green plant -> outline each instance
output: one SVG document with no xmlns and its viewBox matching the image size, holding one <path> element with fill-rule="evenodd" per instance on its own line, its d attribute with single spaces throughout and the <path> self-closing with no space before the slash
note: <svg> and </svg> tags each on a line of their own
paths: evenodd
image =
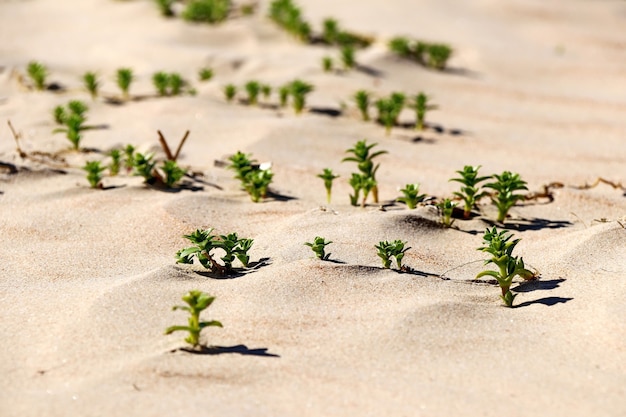
<svg viewBox="0 0 626 417">
<path fill-rule="evenodd" d="M 168 94 L 168 88 L 170 80 L 170 75 L 162 71 L 159 71 L 154 74 L 152 78 L 153 83 L 157 91 L 160 96 L 164 96 Z"/>
<path fill-rule="evenodd" d="M 454 221 L 452 217 L 454 209 L 457 205 L 457 203 L 452 201 L 448 198 L 444 199 L 444 200 L 437 204 L 437 208 L 440 210 L 441 214 L 442 224 L 446 227 L 451 227 Z"/>
<path fill-rule="evenodd" d="M 504 221 L 511 207 L 513 207 L 517 201 L 525 199 L 525 196 L 520 194 L 515 194 L 515 191 L 527 190 L 526 182 L 521 179 L 519 174 L 515 174 L 508 171 L 505 171 L 500 175 L 495 174 L 493 177 L 497 180 L 494 182 L 488 183 L 483 186 L 486 188 L 490 188 L 496 191 L 496 195 L 491 197 L 492 201 L 496 206 L 498 210 L 497 222 L 502 222 Z"/>
<path fill-rule="evenodd" d="M 253 239 L 239 239 L 236 233 L 232 233 L 218 236 L 213 234 L 213 227 L 205 230 L 198 229 L 190 235 L 184 235 L 183 237 L 189 240 L 194 245 L 180 250 L 176 253 L 177 263 L 188 264 L 193 264 L 194 258 L 198 260 L 201 265 L 208 269 L 223 274 L 230 272 L 232 269 L 232 264 L 235 259 L 238 259 L 244 267 L 248 266 L 249 259 L 248 252 L 253 244 Z M 224 263 L 222 266 L 215 258 L 217 254 L 212 251 L 217 249 L 221 250 L 224 254 L 220 258 Z"/>
<path fill-rule="evenodd" d="M 339 175 L 335 175 L 332 170 L 328 168 L 324 168 L 322 173 L 316 176 L 320 178 L 324 181 L 324 185 L 326 190 L 327 197 L 327 201 L 330 205 L 331 200 L 331 196 L 333 181 L 340 176 Z"/>
<path fill-rule="evenodd" d="M 117 149 L 113 149 L 109 152 L 109 157 L 111 158 L 111 162 L 108 166 L 110 176 L 117 176 L 119 173 L 121 166 L 121 160 L 122 154 L 121 150 Z"/>
<path fill-rule="evenodd" d="M 295 80 L 290 83 L 290 92 L 293 98 L 293 107 L 296 114 L 300 114 L 305 106 L 306 100 L 306 95 L 313 91 L 315 89 L 312 85 L 298 79 Z"/>
<path fill-rule="evenodd" d="M 33 82 L 37 90 L 44 90 L 46 86 L 46 79 L 48 74 L 48 70 L 44 65 L 39 62 L 35 61 L 30 61 L 27 66 L 27 73 Z"/>
<path fill-rule="evenodd" d="M 370 117 L 369 116 L 369 107 L 370 97 L 368 92 L 364 90 L 360 90 L 355 93 L 354 98 L 358 108 L 364 121 L 369 121 Z"/>
<path fill-rule="evenodd" d="M 198 77 L 200 81 L 208 81 L 213 78 L 214 73 L 212 69 L 210 68 L 201 68 L 198 73 Z"/>
<path fill-rule="evenodd" d="M 98 94 L 99 84 L 96 73 L 92 72 L 86 72 L 82 78 L 85 88 L 90 93 L 92 100 L 95 100 Z"/>
<path fill-rule="evenodd" d="M 64 125 L 64 127 L 54 129 L 52 133 L 65 133 L 68 140 L 71 142 L 73 149 L 78 149 L 82 138 L 82 132 L 88 128 L 83 124 L 86 120 L 85 114 L 88 108 L 83 102 L 77 100 L 73 100 L 68 103 L 67 108 L 60 106 L 55 107 L 54 112 L 55 121 L 60 124 Z"/>
<path fill-rule="evenodd" d="M 256 105 L 258 102 L 258 96 L 260 92 L 261 88 L 260 82 L 256 81 L 250 81 L 246 83 L 244 87 L 248 95 L 248 104 L 252 105 Z"/>
<path fill-rule="evenodd" d="M 350 201 L 351 206 L 357 206 L 361 190 L 362 190 L 363 176 L 357 173 L 352 173 L 349 181 L 349 185 L 353 188 L 353 194 L 349 194 Z"/>
<path fill-rule="evenodd" d="M 200 22 L 213 24 L 221 22 L 227 19 L 231 8 L 231 0 L 192 0 L 188 2 L 186 7 L 182 14 L 183 19 L 193 22 Z"/>
<path fill-rule="evenodd" d="M 324 72 L 331 72 L 333 69 L 333 60 L 332 58 L 328 56 L 324 56 L 322 59 L 322 67 Z"/>
<path fill-rule="evenodd" d="M 326 43 L 331 45 L 337 42 L 340 31 L 338 23 L 336 19 L 331 18 L 327 18 L 323 20 L 323 30 L 322 37 Z"/>
<path fill-rule="evenodd" d="M 119 68 L 116 73 L 116 82 L 118 86 L 122 92 L 123 99 L 128 101 L 129 97 L 129 92 L 130 86 L 134 78 L 132 69 L 128 68 Z"/>
<path fill-rule="evenodd" d="M 413 52 L 408 39 L 404 37 L 394 37 L 389 41 L 388 46 L 390 50 L 400 56 L 405 58 L 409 58 L 412 56 Z"/>
<path fill-rule="evenodd" d="M 452 48 L 447 45 L 443 44 L 431 44 L 427 46 L 428 58 L 428 65 L 432 68 L 439 70 L 443 70 L 446 68 L 447 62 L 453 52 Z"/>
<path fill-rule="evenodd" d="M 103 179 L 102 173 L 106 168 L 101 165 L 100 161 L 87 161 L 85 165 L 81 168 L 87 172 L 87 179 L 92 189 L 93 188 L 102 188 L 101 180 Z"/>
<path fill-rule="evenodd" d="M 421 92 L 414 97 L 414 107 L 416 114 L 416 122 L 415 126 L 416 130 L 424 130 L 425 126 L 425 116 L 427 111 L 436 109 L 437 106 L 428 103 L 428 96 L 422 92 Z"/>
<path fill-rule="evenodd" d="M 356 66 L 355 55 L 355 47 L 349 44 L 341 47 L 340 53 L 341 61 L 343 65 L 346 70 L 352 69 Z"/>
<path fill-rule="evenodd" d="M 182 89 L 185 84 L 185 82 L 181 75 L 177 73 L 171 73 L 169 76 L 169 80 L 170 94 L 174 96 L 179 95 L 182 91 Z"/>
<path fill-rule="evenodd" d="M 405 188 L 399 190 L 403 193 L 402 197 L 397 198 L 397 201 L 405 203 L 409 209 L 415 209 L 418 203 L 424 200 L 427 194 L 419 194 L 419 184 L 406 184 Z"/>
<path fill-rule="evenodd" d="M 174 16 L 174 12 L 172 8 L 173 3 L 174 5 L 174 0 L 154 0 L 162 16 L 166 17 L 170 17 Z"/>
<path fill-rule="evenodd" d="M 331 254 L 325 254 L 325 247 L 333 241 L 326 241 L 325 238 L 317 236 L 312 242 L 305 242 L 304 245 L 309 246 L 320 260 L 328 260 Z"/>
<path fill-rule="evenodd" d="M 124 159 L 125 157 L 124 165 L 127 171 L 128 172 L 129 172 L 133 169 L 134 165 L 134 158 L 135 148 L 133 145 L 129 144 L 124 148 Z"/>
<path fill-rule="evenodd" d="M 63 124 L 66 116 L 65 112 L 65 108 L 61 105 L 57 105 L 53 110 L 53 115 L 54 119 L 57 124 Z"/>
<path fill-rule="evenodd" d="M 517 258 L 512 255 L 513 250 L 520 240 L 520 239 L 511 240 L 513 235 L 505 231 L 498 232 L 495 226 L 492 230 L 487 229 L 484 234 L 483 239 L 483 246 L 477 250 L 489 253 L 492 257 L 485 261 L 485 265 L 492 263 L 498 267 L 498 271 L 486 270 L 479 273 L 476 277 L 490 276 L 496 279 L 501 289 L 502 293 L 501 298 L 507 307 L 511 307 L 516 296 L 510 291 L 510 287 L 515 276 L 519 276 L 525 280 L 530 280 L 536 277 L 534 273 L 525 268 L 523 258 Z"/>
<path fill-rule="evenodd" d="M 388 269 L 391 267 L 392 257 L 395 258 L 398 269 L 402 270 L 402 260 L 406 251 L 412 248 L 408 247 L 405 247 L 406 243 L 399 240 L 395 240 L 392 242 L 386 241 L 382 241 L 377 245 L 375 245 L 375 248 L 378 249 L 377 255 L 381 258 L 384 268 Z"/>
<path fill-rule="evenodd" d="M 201 331 L 207 327 L 223 327 L 221 322 L 213 320 L 211 321 L 200 321 L 200 314 L 214 302 L 215 298 L 206 293 L 196 290 L 192 290 L 182 297 L 182 300 L 188 305 L 184 306 L 174 306 L 172 310 L 183 310 L 189 312 L 188 325 L 186 326 L 176 325 L 168 327 L 165 331 L 166 336 L 177 331 L 185 331 L 189 334 L 184 340 L 195 348 L 201 346 L 199 339 Z"/>
<path fill-rule="evenodd" d="M 301 14 L 301 10 L 290 0 L 275 0 L 270 3 L 269 14 L 270 19 L 287 31 L 302 41 L 309 42 L 311 35 L 311 28 L 309 23 L 302 19 Z"/>
<path fill-rule="evenodd" d="M 394 125 L 396 117 L 396 106 L 394 102 L 390 99 L 380 98 L 375 103 L 378 113 L 377 120 L 385 126 L 386 135 L 390 135 L 391 129 Z"/>
<path fill-rule="evenodd" d="M 368 176 L 362 175 L 361 184 L 361 189 L 363 192 L 363 198 L 361 203 L 361 207 L 364 208 L 366 204 L 366 201 L 369 195 L 373 190 L 377 188 L 377 181 L 373 178 Z"/>
<path fill-rule="evenodd" d="M 69 111 L 72 113 L 76 114 L 84 118 L 85 113 L 88 111 L 88 107 L 84 102 L 77 100 L 73 100 L 69 101 L 67 106 Z"/>
<path fill-rule="evenodd" d="M 375 176 L 380 164 L 374 165 L 373 160 L 376 157 L 386 153 L 384 150 L 370 153 L 370 150 L 378 144 L 375 143 L 367 145 L 366 140 L 356 142 L 353 148 L 348 149 L 345 153 L 352 153 L 354 156 L 347 157 L 342 160 L 342 162 L 350 161 L 352 162 L 356 162 L 359 170 L 363 175 L 365 179 L 371 179 L 376 184 Z M 375 203 L 378 203 L 378 188 L 375 184 L 372 188 L 373 199 Z M 363 189 L 363 181 L 361 181 L 361 187 L 358 189 Z M 353 174 L 353 179 L 355 178 Z"/>
<path fill-rule="evenodd" d="M 161 168 L 164 174 L 163 183 L 167 188 L 172 188 L 183 178 L 186 173 L 184 169 L 180 168 L 176 162 L 172 160 L 165 160 Z"/>
<path fill-rule="evenodd" d="M 224 90 L 225 97 L 228 102 L 231 102 L 234 98 L 237 92 L 237 88 L 234 84 L 229 84 L 225 86 L 223 92 Z"/>
<path fill-rule="evenodd" d="M 270 168 L 263 168 L 254 161 L 250 159 L 250 156 L 239 151 L 228 159 L 232 162 L 229 168 L 236 172 L 235 178 L 240 180 L 243 189 L 248 192 L 253 202 L 257 202 L 266 197 L 269 185 L 271 184 L 273 178 L 273 174 Z"/>
<path fill-rule="evenodd" d="M 425 57 L 427 53 L 429 46 L 429 44 L 425 42 L 421 41 L 415 41 L 412 52 L 413 58 L 416 62 L 422 65 L 425 65 Z"/>
<path fill-rule="evenodd" d="M 479 183 L 491 178 L 490 176 L 478 177 L 478 171 L 480 166 L 473 167 L 475 166 L 466 165 L 462 170 L 456 171 L 460 176 L 460 178 L 455 178 L 448 180 L 458 182 L 462 184 L 460 191 L 454 192 L 454 195 L 460 198 L 464 201 L 464 219 L 470 219 L 471 211 L 479 200 L 488 193 L 484 191 L 480 191 Z"/>
<path fill-rule="evenodd" d="M 143 154 L 136 151 L 133 155 L 133 161 L 134 175 L 143 177 L 145 183 L 151 185 L 155 183 L 157 179 L 155 173 L 155 169 L 156 163 L 153 159 L 153 154 Z"/>
<path fill-rule="evenodd" d="M 288 102 L 288 98 L 291 91 L 291 86 L 289 85 L 284 85 L 279 88 L 278 94 L 279 92 L 279 99 L 280 107 L 282 107 L 283 108 L 287 106 Z"/>
<path fill-rule="evenodd" d="M 260 88 L 260 91 L 263 96 L 265 100 L 268 100 L 271 94 L 272 88 L 270 85 L 266 84 L 262 84 Z"/>
</svg>

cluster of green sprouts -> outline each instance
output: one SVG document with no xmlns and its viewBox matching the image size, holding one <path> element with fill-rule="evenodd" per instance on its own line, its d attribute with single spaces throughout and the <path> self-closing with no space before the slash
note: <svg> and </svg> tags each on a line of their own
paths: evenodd
<svg viewBox="0 0 626 417">
<path fill-rule="evenodd" d="M 187 304 L 183 306 L 174 306 L 172 310 L 182 310 L 189 313 L 188 323 L 186 326 L 182 325 L 176 325 L 168 327 L 165 331 L 166 336 L 174 332 L 181 331 L 187 332 L 188 336 L 184 340 L 194 348 L 199 348 L 203 346 L 200 342 L 200 335 L 202 330 L 207 327 L 223 327 L 221 322 L 215 320 L 209 321 L 200 321 L 200 314 L 214 302 L 215 298 L 206 293 L 196 290 L 192 290 L 181 298 Z"/>
<path fill-rule="evenodd" d="M 228 167 L 236 172 L 235 178 L 240 180 L 242 187 L 250 196 L 253 202 L 258 202 L 267 196 L 268 188 L 272 181 L 273 177 L 273 173 L 270 167 L 258 164 L 256 160 L 250 159 L 251 155 L 238 152 L 229 158 L 231 165 Z"/>
<path fill-rule="evenodd" d="M 378 250 L 377 255 L 381 258 L 382 262 L 384 268 L 389 269 L 392 263 L 392 258 L 395 258 L 396 263 L 398 270 L 403 270 L 402 261 L 406 251 L 412 248 L 406 246 L 406 242 L 399 240 L 395 240 L 391 242 L 387 241 L 382 241 L 374 247 Z"/>
<path fill-rule="evenodd" d="M 244 268 L 248 268 L 249 258 L 248 252 L 253 244 L 253 239 L 239 238 L 236 233 L 232 233 L 225 235 L 217 235 L 213 234 L 213 228 L 203 230 L 199 229 L 189 235 L 182 236 L 191 242 L 193 246 L 182 249 L 176 253 L 177 263 L 188 264 L 193 264 L 195 258 L 204 267 L 216 273 L 225 274 L 232 272 L 233 268 L 233 262 L 238 259 Z M 224 263 L 220 264 L 216 258 L 220 255 L 215 253 L 217 249 L 222 256 L 218 258 Z"/>
<path fill-rule="evenodd" d="M 306 106 L 306 96 L 314 90 L 314 86 L 299 79 L 296 79 L 277 88 L 279 96 L 279 103 L 280 107 L 286 107 L 291 96 L 292 106 L 296 114 L 300 114 Z M 259 96 L 262 95 L 266 102 L 270 98 L 272 91 L 272 86 L 260 82 L 255 80 L 250 80 L 244 86 L 244 90 L 247 95 L 245 98 L 246 103 L 250 105 L 257 105 L 259 102 Z M 237 95 L 238 89 L 234 84 L 227 84 L 223 89 L 225 97 L 228 102 L 232 102 Z"/>
<path fill-rule="evenodd" d="M 383 150 L 374 152 L 370 152 L 377 144 L 367 144 L 366 140 L 356 142 L 353 148 L 348 149 L 346 152 L 353 155 L 343 159 L 342 162 L 356 162 L 359 173 L 353 173 L 349 181 L 354 193 L 350 195 L 350 205 L 357 206 L 361 191 L 363 194 L 361 205 L 363 208 L 371 191 L 373 197 L 374 203 L 378 203 L 378 185 L 375 176 L 380 164 L 374 164 L 373 159 L 388 152 Z"/>
<path fill-rule="evenodd" d="M 186 1 L 186 6 L 182 13 L 182 18 L 187 21 L 213 24 L 222 22 L 228 18 L 232 5 L 230 0 L 192 0 L 187 2 Z"/>
<path fill-rule="evenodd" d="M 42 63 L 35 61 L 30 61 L 27 66 L 27 73 L 30 78 L 34 84 L 35 90 L 44 90 L 46 87 L 46 79 L 48 74 L 48 70 Z"/>
<path fill-rule="evenodd" d="M 122 93 L 122 98 L 126 101 L 130 99 L 130 86 L 133 80 L 134 80 L 134 76 L 133 72 L 131 68 L 119 68 L 116 72 L 116 82 Z"/>
<path fill-rule="evenodd" d="M 82 137 L 82 132 L 90 127 L 84 125 L 86 118 L 85 112 L 86 113 L 88 109 L 87 105 L 81 101 L 73 100 L 68 103 L 66 107 L 60 105 L 55 107 L 53 111 L 54 120 L 58 124 L 63 126 L 53 130 L 53 133 L 65 133 L 67 138 L 72 145 L 73 149 L 78 150 L 79 148 Z"/>
<path fill-rule="evenodd" d="M 510 287 L 514 278 L 518 276 L 525 280 L 531 280 L 535 278 L 535 274 L 531 271 L 525 268 L 523 259 L 512 255 L 515 246 L 519 243 L 520 239 L 511 240 L 513 235 L 506 231 L 499 231 L 494 227 L 485 231 L 483 238 L 483 246 L 477 249 L 492 255 L 489 259 L 485 261 L 485 265 L 494 264 L 498 269 L 497 271 L 491 270 L 486 270 L 479 273 L 476 278 L 490 276 L 496 279 L 501 289 L 501 298 L 507 307 L 512 307 L 514 299 L 517 296 L 510 291 Z"/>
<path fill-rule="evenodd" d="M 152 79 L 154 85 L 157 92 L 159 96 L 176 96 L 181 94 L 183 89 L 187 84 L 187 83 L 180 74 L 176 73 L 168 73 L 160 71 L 153 74 Z"/>
<path fill-rule="evenodd" d="M 390 50 L 399 56 L 413 61 L 421 65 L 434 69 L 442 71 L 446 68 L 447 62 L 452 54 L 453 50 L 449 45 L 438 43 L 430 43 L 418 40 L 414 41 L 404 37 L 394 37 L 388 44 Z"/>
<path fill-rule="evenodd" d="M 402 202 L 406 204 L 408 209 L 415 209 L 418 203 L 422 202 L 426 196 L 426 194 L 419 194 L 419 183 L 413 184 L 407 184 L 404 188 L 400 190 L 403 195 L 395 200 Z"/>
</svg>

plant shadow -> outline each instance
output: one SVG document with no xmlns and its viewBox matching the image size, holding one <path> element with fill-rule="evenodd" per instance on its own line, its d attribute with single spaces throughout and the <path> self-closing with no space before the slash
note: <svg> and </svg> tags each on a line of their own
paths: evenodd
<svg viewBox="0 0 626 417">
<path fill-rule="evenodd" d="M 338 109 L 334 108 L 326 107 L 313 107 L 309 108 L 309 113 L 317 114 L 321 115 L 335 118 L 340 116 L 342 115 L 342 111 Z"/>
<path fill-rule="evenodd" d="M 290 196 L 281 194 L 270 190 L 269 189 L 266 196 L 274 200 L 284 202 L 292 200 L 296 200 L 298 198 Z"/>
<path fill-rule="evenodd" d="M 515 222 L 505 225 L 505 229 L 513 229 L 521 232 L 528 231 L 536 231 L 544 229 L 558 229 L 573 226 L 573 223 L 569 221 L 564 221 L 560 220 L 554 221 L 548 219 L 538 218 L 522 218 Z"/>
<path fill-rule="evenodd" d="M 385 76 L 384 72 L 373 67 L 361 64 L 356 64 L 355 69 L 357 71 L 369 76 L 377 78 L 381 78 Z"/>
<path fill-rule="evenodd" d="M 560 284 L 567 280 L 564 278 L 557 278 L 559 279 L 547 280 L 541 280 L 539 279 L 530 281 L 526 281 L 521 283 L 516 287 L 511 289 L 514 291 L 520 293 L 525 293 L 535 291 L 552 290 L 560 287 Z"/>
<path fill-rule="evenodd" d="M 232 354 L 237 354 L 245 356 L 275 357 L 280 359 L 280 355 L 268 352 L 269 348 L 259 348 L 251 349 L 243 344 L 230 346 L 201 346 L 198 348 L 183 347 L 172 350 L 171 353 L 179 351 L 197 355 L 209 355 Z"/>
<path fill-rule="evenodd" d="M 561 303 L 565 303 L 573 299 L 572 297 L 545 297 L 536 300 L 528 301 L 521 303 L 517 305 L 513 306 L 513 308 L 520 308 L 529 306 L 535 304 L 541 304 L 550 307 Z"/>
</svg>

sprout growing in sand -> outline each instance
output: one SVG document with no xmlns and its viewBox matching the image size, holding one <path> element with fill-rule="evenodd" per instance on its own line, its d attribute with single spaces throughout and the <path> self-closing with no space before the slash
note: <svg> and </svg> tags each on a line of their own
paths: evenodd
<svg viewBox="0 0 626 417">
<path fill-rule="evenodd" d="M 183 331 L 188 332 L 188 336 L 185 338 L 185 342 L 189 343 L 193 348 L 202 347 L 200 340 L 200 334 L 203 329 L 207 327 L 223 327 L 221 322 L 213 320 L 211 321 L 200 321 L 200 314 L 212 304 L 215 298 L 206 293 L 196 290 L 192 290 L 182 297 L 182 300 L 188 305 L 184 306 L 174 306 L 172 310 L 182 310 L 187 311 L 190 315 L 187 326 L 178 325 L 170 326 L 165 330 L 165 334 L 168 335 L 177 331 Z"/>
<path fill-rule="evenodd" d="M 291 89 L 290 85 L 284 85 L 280 87 L 278 91 L 279 95 L 279 104 L 281 108 L 283 108 L 287 106 L 288 102 L 288 98 L 291 91 Z"/>
<path fill-rule="evenodd" d="M 134 168 L 134 160 L 135 148 L 133 145 L 129 144 L 124 148 L 124 165 L 128 173 L 129 172 Z"/>
<path fill-rule="evenodd" d="M 332 58 L 328 56 L 324 56 L 322 59 L 322 68 L 324 72 L 331 72 L 333 69 L 333 60 Z"/>
<path fill-rule="evenodd" d="M 228 159 L 232 162 L 229 168 L 236 172 L 235 178 L 240 180 L 242 187 L 250 196 L 253 202 L 258 202 L 267 196 L 268 188 L 272 181 L 273 175 L 271 167 L 257 164 L 255 160 L 251 160 L 249 155 L 243 153 L 239 151 Z"/>
<path fill-rule="evenodd" d="M 151 154 L 144 154 L 137 152 L 133 154 L 133 161 L 134 175 L 143 177 L 145 183 L 151 185 L 155 183 L 157 178 L 156 177 L 154 171 L 156 163 L 153 159 L 154 156 Z"/>
<path fill-rule="evenodd" d="M 295 80 L 290 83 L 290 91 L 293 98 L 293 107 L 296 114 L 300 114 L 305 106 L 306 100 L 306 95 L 313 91 L 315 89 L 312 85 L 298 79 Z"/>
<path fill-rule="evenodd" d="M 395 258 L 398 269 L 402 270 L 402 260 L 406 251 L 412 248 L 408 247 L 405 247 L 406 243 L 399 240 L 395 240 L 392 242 L 386 241 L 382 241 L 374 247 L 378 250 L 377 255 L 381 258 L 384 268 L 389 269 L 391 266 L 392 258 Z"/>
<path fill-rule="evenodd" d="M 128 68 L 119 68 L 116 73 L 116 82 L 122 93 L 123 99 L 126 100 L 130 99 L 129 92 L 130 86 L 134 78 L 132 69 Z"/>
<path fill-rule="evenodd" d="M 35 61 L 30 61 L 27 66 L 27 73 L 33 82 L 37 90 L 44 90 L 46 86 L 46 79 L 48 74 L 48 70 L 44 65 L 39 62 Z"/>
<path fill-rule="evenodd" d="M 82 140 L 82 132 L 88 128 L 83 124 L 86 120 L 85 114 L 88 108 L 83 102 L 76 100 L 72 100 L 67 104 L 67 109 L 61 106 L 54 107 L 54 117 L 56 122 L 65 126 L 53 130 L 53 133 L 65 133 L 67 138 L 72 143 L 72 148 L 76 150 L 79 149 L 81 138 Z"/>
<path fill-rule="evenodd" d="M 444 199 L 444 200 L 437 204 L 437 208 L 440 210 L 441 216 L 441 220 L 444 227 L 451 227 L 454 221 L 452 217 L 454 209 L 457 205 L 457 203 L 452 201 L 448 198 Z"/>
<path fill-rule="evenodd" d="M 206 68 L 201 68 L 198 73 L 198 76 L 199 80 L 204 82 L 212 79 L 214 74 L 213 69 L 209 68 L 204 67 Z"/>
<path fill-rule="evenodd" d="M 270 85 L 266 84 L 262 84 L 260 88 L 260 91 L 263 97 L 266 101 L 270 98 L 272 90 L 272 88 Z"/>
<path fill-rule="evenodd" d="M 309 23 L 303 20 L 301 16 L 301 10 L 290 0 L 275 0 L 271 2 L 269 9 L 269 15 L 270 19 L 287 31 L 302 41 L 307 42 L 310 40 L 311 30 Z"/>
<path fill-rule="evenodd" d="M 525 280 L 530 280 L 536 278 L 534 273 L 525 268 L 523 258 L 513 257 L 512 252 L 520 239 L 511 240 L 513 235 L 506 231 L 498 232 L 495 226 L 492 230 L 487 229 L 484 234 L 483 239 L 483 246 L 477 250 L 489 253 L 492 257 L 485 261 L 485 265 L 492 263 L 498 267 L 498 271 L 486 270 L 479 273 L 475 278 L 480 278 L 484 276 L 490 276 L 496 279 L 501 289 L 502 293 L 501 298 L 507 307 L 511 307 L 516 296 L 510 291 L 510 287 L 515 276 L 519 276 Z"/>
<path fill-rule="evenodd" d="M 100 165 L 100 161 L 89 161 L 81 168 L 87 172 L 87 176 L 86 177 L 89 183 L 91 188 L 102 188 L 102 184 L 101 181 L 103 177 L 102 172 L 107 168 Z"/>
<path fill-rule="evenodd" d="M 108 166 L 110 176 L 116 176 L 118 175 L 121 168 L 121 160 L 122 154 L 121 150 L 117 149 L 113 149 L 109 152 L 109 156 L 111 159 L 111 161 Z"/>
<path fill-rule="evenodd" d="M 394 37 L 389 41 L 388 46 L 391 51 L 400 56 L 405 58 L 409 58 L 412 56 L 413 52 L 408 39 L 404 37 Z"/>
<path fill-rule="evenodd" d="M 378 144 L 375 143 L 367 145 L 366 140 L 356 142 L 353 148 L 348 149 L 345 153 L 352 153 L 354 156 L 347 157 L 342 160 L 342 162 L 350 161 L 357 163 L 357 167 L 364 177 L 364 179 L 371 179 L 370 184 L 373 183 L 372 191 L 374 202 L 378 204 L 378 188 L 376 184 L 375 176 L 380 164 L 374 165 L 373 160 L 376 157 L 386 153 L 384 150 L 370 153 L 370 150 Z M 360 189 L 364 188 L 362 182 Z"/>
<path fill-rule="evenodd" d="M 323 22 L 323 30 L 322 37 L 326 43 L 331 45 L 337 43 L 340 32 L 339 26 L 337 20 L 332 18 L 326 18 Z"/>
<path fill-rule="evenodd" d="M 98 95 L 99 85 L 99 81 L 98 81 L 96 73 L 92 72 L 86 72 L 82 77 L 83 83 L 86 90 L 90 93 L 92 100 L 95 100 Z"/>
<path fill-rule="evenodd" d="M 445 44 L 431 44 L 427 46 L 428 58 L 428 65 L 432 68 L 439 70 L 443 70 L 446 68 L 447 62 L 453 52 L 452 48 Z"/>
<path fill-rule="evenodd" d="M 163 96 L 168 95 L 168 89 L 170 78 L 169 74 L 162 71 L 159 71 L 154 74 L 152 78 L 153 83 L 157 91 L 158 95 Z"/>
<path fill-rule="evenodd" d="M 248 104 L 252 105 L 256 105 L 258 102 L 258 96 L 261 90 L 261 86 L 259 82 L 257 81 L 250 81 L 246 83 L 244 87 L 247 93 L 248 97 Z"/>
<path fill-rule="evenodd" d="M 406 97 L 404 94 L 397 92 L 393 92 L 389 98 L 376 100 L 376 105 L 378 112 L 378 121 L 384 125 L 385 127 L 386 134 L 389 135 L 392 127 L 398 123 L 398 119 L 406 101 Z"/>
<path fill-rule="evenodd" d="M 345 70 L 353 69 L 356 65 L 355 54 L 355 47 L 349 44 L 341 47 L 340 53 L 341 61 L 343 65 Z"/>
<path fill-rule="evenodd" d="M 190 235 L 184 235 L 183 237 L 189 240 L 194 245 L 180 250 L 176 253 L 177 263 L 188 264 L 193 264 L 195 258 L 204 267 L 220 274 L 224 274 L 232 271 L 232 264 L 236 258 L 241 262 L 244 267 L 248 267 L 249 257 L 248 252 L 251 248 L 253 244 L 253 239 L 239 239 L 236 233 L 232 233 L 218 236 L 213 234 L 213 228 L 204 230 L 198 229 Z M 213 251 L 220 249 L 219 254 L 223 254 L 220 258 L 224 263 L 223 265 L 218 262 L 215 257 L 219 255 Z"/>
<path fill-rule="evenodd" d="M 212 24 L 221 22 L 227 19 L 229 13 L 231 8 L 231 0 L 192 0 L 186 3 L 187 5 L 182 14 L 183 19 L 192 22 L 208 23 Z"/>
<path fill-rule="evenodd" d="M 460 176 L 459 178 L 455 178 L 448 180 L 458 182 L 462 184 L 460 191 L 454 192 L 454 195 L 460 198 L 464 201 L 464 219 L 470 219 L 471 211 L 479 200 L 487 194 L 485 191 L 481 191 L 480 188 L 479 183 L 491 178 L 490 176 L 478 177 L 478 171 L 480 166 L 473 167 L 475 166 L 466 165 L 462 170 L 456 171 Z"/>
<path fill-rule="evenodd" d="M 433 110 L 437 108 L 437 106 L 428 103 L 428 96 L 422 92 L 421 92 L 415 96 L 413 106 L 415 110 L 416 116 L 416 122 L 415 126 L 416 130 L 424 130 L 425 126 L 425 118 L 427 111 Z"/>
<path fill-rule="evenodd" d="M 333 181 L 340 176 L 339 175 L 335 175 L 332 170 L 328 168 L 324 168 L 322 173 L 316 176 L 320 178 L 324 181 L 325 190 L 326 188 L 327 201 L 330 205 L 331 200 L 331 196 Z"/>
<path fill-rule="evenodd" d="M 408 209 L 415 209 L 418 203 L 424 200 L 427 194 L 419 194 L 419 184 L 406 184 L 405 188 L 401 189 L 403 196 L 396 199 L 397 201 L 402 202 L 406 204 Z"/>
<path fill-rule="evenodd" d="M 224 87 L 224 94 L 227 101 L 230 102 L 233 100 L 237 92 L 237 88 L 234 84 L 229 84 Z"/>
<path fill-rule="evenodd" d="M 312 242 L 305 242 L 304 244 L 310 247 L 316 255 L 318 259 L 323 260 L 328 260 L 331 254 L 330 253 L 326 254 L 325 251 L 325 247 L 333 241 L 326 241 L 325 238 L 317 236 Z"/>
<path fill-rule="evenodd" d="M 359 90 L 354 94 L 354 99 L 364 121 L 370 121 L 369 113 L 369 109 L 370 97 L 368 92 L 364 90 Z"/>
<path fill-rule="evenodd" d="M 516 191 L 527 190 L 526 182 L 522 180 L 518 174 L 505 171 L 500 175 L 496 174 L 493 176 L 497 181 L 485 184 L 484 188 L 490 188 L 496 191 L 496 195 L 491 197 L 492 201 L 496 206 L 498 210 L 497 222 L 504 222 L 510 208 L 514 206 L 517 201 L 525 199 L 525 196 L 520 194 L 515 194 Z"/>
<path fill-rule="evenodd" d="M 185 85 L 185 81 L 180 74 L 176 73 L 171 73 L 169 76 L 169 82 L 170 94 L 174 96 L 179 95 L 182 91 L 183 86 Z"/>
<path fill-rule="evenodd" d="M 172 160 L 166 160 L 161 167 L 161 171 L 163 172 L 164 176 L 162 179 L 164 185 L 168 188 L 172 188 L 183 178 L 186 173 L 184 169 L 180 168 L 176 162 Z"/>
</svg>

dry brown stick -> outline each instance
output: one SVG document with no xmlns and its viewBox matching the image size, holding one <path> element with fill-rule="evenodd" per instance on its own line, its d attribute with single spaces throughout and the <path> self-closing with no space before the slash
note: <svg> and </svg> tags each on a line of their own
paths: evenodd
<svg viewBox="0 0 626 417">
<path fill-rule="evenodd" d="M 19 139 L 21 138 L 21 134 L 16 132 L 10 120 L 7 120 L 8 125 L 11 131 L 13 136 L 16 143 L 16 147 L 19 154 L 22 158 L 26 157 L 26 153 L 22 150 L 19 143 Z"/>
<path fill-rule="evenodd" d="M 165 153 L 168 160 L 175 160 L 172 154 L 168 144 L 160 130 L 158 130 L 159 140 L 160 143 Z"/>
<path fill-rule="evenodd" d="M 594 183 L 590 184 L 585 184 L 581 186 L 572 186 L 573 188 L 578 189 L 584 190 L 596 187 L 598 185 L 601 183 L 607 184 L 615 189 L 620 189 L 626 191 L 626 187 L 624 187 L 621 183 L 617 183 L 609 180 L 607 180 L 601 177 L 598 177 Z"/>
<path fill-rule="evenodd" d="M 185 134 L 181 140 L 174 155 L 174 161 L 176 161 L 182 149 L 182 148 L 190 133 L 190 132 L 188 129 Z"/>
</svg>

